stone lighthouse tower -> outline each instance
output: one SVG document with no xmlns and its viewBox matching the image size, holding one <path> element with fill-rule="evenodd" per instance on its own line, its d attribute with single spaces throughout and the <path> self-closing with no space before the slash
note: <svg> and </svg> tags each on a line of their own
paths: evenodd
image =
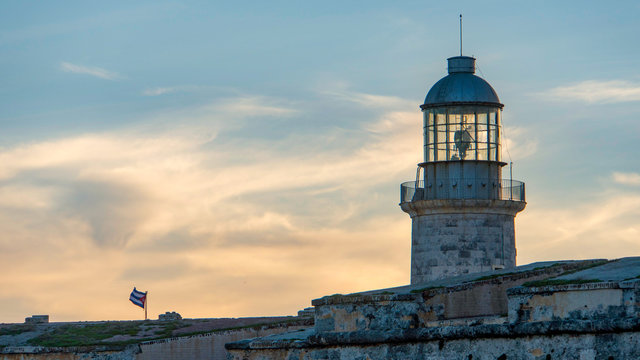
<svg viewBox="0 0 640 360">
<path fill-rule="evenodd" d="M 481 271 L 515 267 L 516 254 L 514 224 L 515 215 L 525 208 L 524 182 L 502 179 L 502 168 L 507 164 L 501 160 L 501 112 L 504 105 L 500 103 L 497 93 L 485 80 L 475 75 L 475 57 L 457 56 L 448 59 L 448 75 L 437 82 L 429 91 L 421 108 L 424 116 L 424 162 L 418 164 L 416 180 L 401 184 L 401 208 L 412 217 L 411 284 L 417 284 L 432 280 Z"/>
</svg>

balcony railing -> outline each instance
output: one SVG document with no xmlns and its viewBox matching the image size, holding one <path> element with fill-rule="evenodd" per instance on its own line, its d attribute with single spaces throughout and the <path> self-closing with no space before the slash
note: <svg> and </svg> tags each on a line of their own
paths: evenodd
<svg viewBox="0 0 640 360">
<path fill-rule="evenodd" d="M 401 184 L 401 203 L 419 200 L 452 199 L 476 199 L 507 200 L 525 202 L 525 184 L 521 181 L 505 179 L 501 180 L 476 178 L 450 178 L 448 179 L 427 180 L 426 185 L 424 181 L 419 181 L 416 189 L 416 181 L 410 181 Z"/>
</svg>

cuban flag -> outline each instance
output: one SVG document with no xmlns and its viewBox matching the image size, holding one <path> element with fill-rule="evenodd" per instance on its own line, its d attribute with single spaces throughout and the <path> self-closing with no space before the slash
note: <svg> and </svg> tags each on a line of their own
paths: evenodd
<svg viewBox="0 0 640 360">
<path fill-rule="evenodd" d="M 147 293 L 139 291 L 134 287 L 129 299 L 133 304 L 138 306 L 142 308 L 145 308 L 146 297 Z"/>
</svg>

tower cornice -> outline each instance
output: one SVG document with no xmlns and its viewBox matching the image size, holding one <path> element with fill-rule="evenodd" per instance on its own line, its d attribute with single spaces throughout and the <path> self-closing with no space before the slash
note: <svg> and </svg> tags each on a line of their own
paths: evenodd
<svg viewBox="0 0 640 360">
<path fill-rule="evenodd" d="M 526 202 L 522 201 L 502 200 L 472 199 L 435 199 L 433 200 L 421 200 L 401 203 L 400 205 L 402 210 L 407 213 L 413 218 L 417 216 L 429 215 L 458 214 L 494 214 L 514 216 L 526 207 Z"/>
</svg>

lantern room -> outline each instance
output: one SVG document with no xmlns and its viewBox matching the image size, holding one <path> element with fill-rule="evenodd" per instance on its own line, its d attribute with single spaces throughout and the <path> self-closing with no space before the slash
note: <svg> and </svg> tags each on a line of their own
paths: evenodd
<svg viewBox="0 0 640 360">
<path fill-rule="evenodd" d="M 500 103 L 497 93 L 487 81 L 475 75 L 475 58 L 467 56 L 448 57 L 448 75 L 436 82 L 429 91 L 421 108 L 423 113 L 424 161 L 418 165 L 416 181 L 403 184 L 401 202 L 407 201 L 437 199 L 504 199 L 524 201 L 524 184 L 518 181 L 502 179 L 502 168 L 507 164 L 501 160 L 501 116 L 504 105 Z"/>
<path fill-rule="evenodd" d="M 494 89 L 483 79 L 475 75 L 475 59 L 467 56 L 456 56 L 448 59 L 448 75 L 436 83 L 430 90 L 421 108 L 424 114 L 424 162 L 476 160 L 500 162 L 501 158 L 500 140 L 501 126 L 501 111 L 503 107 Z"/>
</svg>

